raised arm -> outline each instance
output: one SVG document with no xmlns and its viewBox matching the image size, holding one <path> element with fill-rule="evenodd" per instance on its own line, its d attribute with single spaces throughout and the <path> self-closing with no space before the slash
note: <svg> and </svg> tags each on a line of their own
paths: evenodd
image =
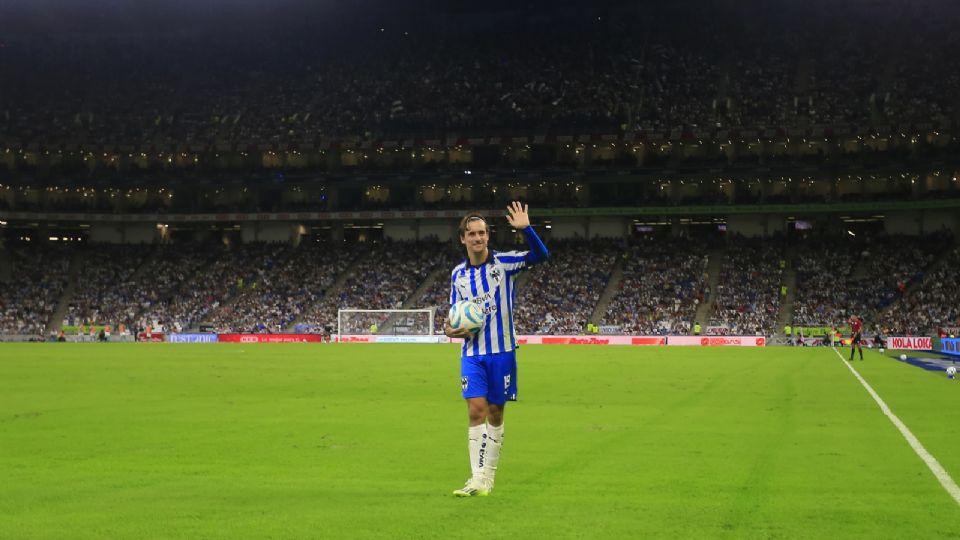
<svg viewBox="0 0 960 540">
<path fill-rule="evenodd" d="M 549 258 L 549 253 L 546 247 L 533 228 L 530 223 L 528 211 L 528 205 L 522 205 L 514 200 L 507 208 L 508 213 L 507 218 L 508 222 L 516 229 L 521 231 L 527 241 L 530 250 L 526 257 L 526 261 L 528 265 L 532 265 L 540 263 Z"/>
</svg>

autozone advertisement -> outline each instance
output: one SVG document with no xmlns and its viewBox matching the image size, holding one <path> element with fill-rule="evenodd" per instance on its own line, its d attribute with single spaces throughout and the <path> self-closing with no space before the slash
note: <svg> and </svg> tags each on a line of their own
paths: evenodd
<svg viewBox="0 0 960 540">
<path fill-rule="evenodd" d="M 559 336 L 533 335 L 522 335 L 517 337 L 517 342 L 519 345 L 538 344 L 591 345 L 627 345 L 650 346 L 659 346 L 666 345 L 666 338 L 662 336 Z"/>
<path fill-rule="evenodd" d="M 441 335 L 437 336 L 409 336 L 401 335 L 399 336 L 385 335 L 380 336 L 376 335 L 342 335 L 338 338 L 333 339 L 343 343 L 447 343 L 460 340 L 452 340 L 446 336 Z"/>
<path fill-rule="evenodd" d="M 669 336 L 667 339 L 667 345 L 674 346 L 729 346 L 760 347 L 766 345 L 766 338 L 762 336 Z"/>
<path fill-rule="evenodd" d="M 667 338 L 663 336 L 558 336 L 536 335 L 516 335 L 518 345 L 560 344 L 567 345 L 624 345 L 647 346 L 662 346 L 667 344 Z M 341 335 L 339 341 L 345 343 L 460 343 L 461 339 L 451 339 L 444 336 L 385 336 L 363 335 Z"/>
<path fill-rule="evenodd" d="M 888 349 L 921 350 L 932 350 L 933 346 L 933 341 L 931 337 L 913 337 L 893 336 L 886 338 L 886 344 Z"/>
<path fill-rule="evenodd" d="M 237 343 L 286 343 L 309 342 L 321 342 L 321 336 L 316 334 L 219 334 L 218 337 L 219 342 Z"/>
</svg>

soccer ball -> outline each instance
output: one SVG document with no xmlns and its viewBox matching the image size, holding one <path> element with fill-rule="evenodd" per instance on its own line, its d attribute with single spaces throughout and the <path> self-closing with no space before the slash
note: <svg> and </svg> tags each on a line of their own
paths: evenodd
<svg viewBox="0 0 960 540">
<path fill-rule="evenodd" d="M 885 350 L 886 349 L 880 348 L 879 351 L 879 353 L 883 354 Z"/>
<path fill-rule="evenodd" d="M 906 361 L 907 357 L 905 354 L 901 354 L 899 357 L 900 360 L 902 361 Z"/>
<path fill-rule="evenodd" d="M 473 331 L 480 328 L 484 322 L 484 314 L 482 308 L 476 303 L 469 301 L 462 301 L 452 305 L 449 315 L 450 326 L 454 329 L 465 329 Z"/>
<path fill-rule="evenodd" d="M 946 370 L 947 377 L 950 379 L 954 379 L 957 371 L 955 366 L 948 366 Z"/>
</svg>

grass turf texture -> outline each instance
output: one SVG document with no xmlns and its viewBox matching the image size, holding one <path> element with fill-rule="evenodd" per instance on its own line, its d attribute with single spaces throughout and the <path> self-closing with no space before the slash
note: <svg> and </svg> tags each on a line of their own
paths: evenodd
<svg viewBox="0 0 960 540">
<path fill-rule="evenodd" d="M 468 476 L 465 407 L 459 397 L 458 348 L 450 345 L 300 345 L 2 344 L 0 352 L 0 538 L 428 538 L 475 537 L 550 538 L 699 537 L 917 538 L 960 537 L 956 505 L 830 348 L 667 348 L 528 346 L 519 353 L 521 402 L 507 406 L 503 455 L 496 491 L 488 498 L 456 499 L 450 493 Z M 960 444 L 960 383 L 865 350 L 866 361 L 854 365 L 957 481 L 960 477 L 955 453 Z"/>
</svg>

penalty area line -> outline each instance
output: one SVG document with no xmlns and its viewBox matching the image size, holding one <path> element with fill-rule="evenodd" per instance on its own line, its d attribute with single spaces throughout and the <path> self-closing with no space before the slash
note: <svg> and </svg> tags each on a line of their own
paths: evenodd
<svg viewBox="0 0 960 540">
<path fill-rule="evenodd" d="M 851 364 L 843 356 L 837 349 L 833 348 L 840 360 L 853 374 L 876 402 L 885 416 L 892 422 L 914 451 L 928 467 L 936 478 L 956 503 L 960 506 L 960 488 L 934 456 L 930 454 L 904 423 L 896 416 L 882 399 Z"/>
</svg>

